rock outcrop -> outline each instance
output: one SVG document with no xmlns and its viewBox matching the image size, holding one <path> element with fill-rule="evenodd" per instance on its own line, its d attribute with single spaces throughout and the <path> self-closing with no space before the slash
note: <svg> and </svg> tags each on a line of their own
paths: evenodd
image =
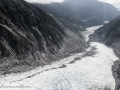
<svg viewBox="0 0 120 90">
<path fill-rule="evenodd" d="M 120 60 L 117 61 L 113 63 L 115 64 L 112 66 L 113 77 L 114 76 L 116 84 L 115 88 L 117 88 L 114 90 L 120 90 Z"/>
</svg>

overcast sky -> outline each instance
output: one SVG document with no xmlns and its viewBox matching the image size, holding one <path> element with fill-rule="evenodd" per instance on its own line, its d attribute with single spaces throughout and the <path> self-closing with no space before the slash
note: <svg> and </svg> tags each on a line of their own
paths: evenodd
<svg viewBox="0 0 120 90">
<path fill-rule="evenodd" d="M 99 1 L 106 2 L 112 4 L 114 6 L 119 10 L 120 10 L 120 0 L 97 0 Z"/>
<path fill-rule="evenodd" d="M 107 2 L 112 4 L 113 3 L 120 3 L 120 0 L 97 0 L 100 1 Z"/>
</svg>

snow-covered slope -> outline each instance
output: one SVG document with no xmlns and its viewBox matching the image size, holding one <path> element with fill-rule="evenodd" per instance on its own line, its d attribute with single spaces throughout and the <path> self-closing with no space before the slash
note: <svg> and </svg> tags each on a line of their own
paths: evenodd
<svg viewBox="0 0 120 90">
<path fill-rule="evenodd" d="M 17 74 L 13 74 L 4 76 L 0 76 L 0 84 L 3 88 L 2 89 L 2 90 L 6 90 L 4 87 L 7 86 L 12 86 L 12 88 L 7 88 L 7 90 L 26 90 L 29 88 L 29 90 L 115 90 L 115 81 L 112 75 L 111 66 L 112 66 L 114 61 L 118 59 L 115 55 L 112 49 L 98 42 L 92 42 L 91 41 L 90 46 L 84 53 L 78 53 L 74 54 L 71 56 L 63 59 L 58 62 L 58 61 L 53 63 L 53 64 L 42 67 L 37 68 L 28 72 Z M 84 56 L 86 52 L 95 52 L 95 55 L 91 56 Z M 15 88 L 15 86 L 21 86 L 21 88 Z M 73 64 L 69 62 L 73 61 L 76 60 Z M 57 68 L 61 66 L 63 67 L 59 68 Z M 85 57 L 82 57 L 83 56 Z"/>
</svg>

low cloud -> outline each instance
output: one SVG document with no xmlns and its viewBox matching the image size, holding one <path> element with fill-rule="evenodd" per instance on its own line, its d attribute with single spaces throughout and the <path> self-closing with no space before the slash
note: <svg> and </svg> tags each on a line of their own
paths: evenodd
<svg viewBox="0 0 120 90">
<path fill-rule="evenodd" d="M 120 12 L 120 0 L 97 0 L 100 1 L 112 4 L 112 5 L 118 9 Z"/>
<path fill-rule="evenodd" d="M 118 3 L 120 3 L 120 0 L 97 0 L 100 1 L 105 2 L 113 4 Z"/>
<path fill-rule="evenodd" d="M 46 3 L 57 2 L 61 2 L 65 0 L 24 0 L 32 3 L 34 2 L 39 3 Z"/>
</svg>

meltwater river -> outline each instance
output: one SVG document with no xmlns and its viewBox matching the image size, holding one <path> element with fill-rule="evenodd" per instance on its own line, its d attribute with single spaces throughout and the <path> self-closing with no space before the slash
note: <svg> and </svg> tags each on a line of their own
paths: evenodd
<svg viewBox="0 0 120 90">
<path fill-rule="evenodd" d="M 115 81 L 112 75 L 111 67 L 112 67 L 114 61 L 115 61 L 118 59 L 111 48 L 109 48 L 103 44 L 98 42 L 92 42 L 91 41 L 90 46 L 84 53 L 77 53 L 73 55 L 63 59 L 57 62 L 54 62 L 53 64 L 42 67 L 39 67 L 33 70 L 26 72 L 18 74 L 13 74 L 4 76 L 0 76 L 0 90 L 115 90 Z M 87 28 L 87 31 L 83 32 L 87 42 L 89 39 L 89 37 L 88 36 L 93 33 L 98 28 L 102 26 L 96 26 L 94 27 Z M 94 54 L 92 55 L 85 55 L 86 52 L 94 52 Z M 59 68 L 57 67 L 62 66 L 62 65 L 67 66 L 63 68 Z M 72 63 L 69 63 L 73 61 L 76 61 Z"/>
</svg>

